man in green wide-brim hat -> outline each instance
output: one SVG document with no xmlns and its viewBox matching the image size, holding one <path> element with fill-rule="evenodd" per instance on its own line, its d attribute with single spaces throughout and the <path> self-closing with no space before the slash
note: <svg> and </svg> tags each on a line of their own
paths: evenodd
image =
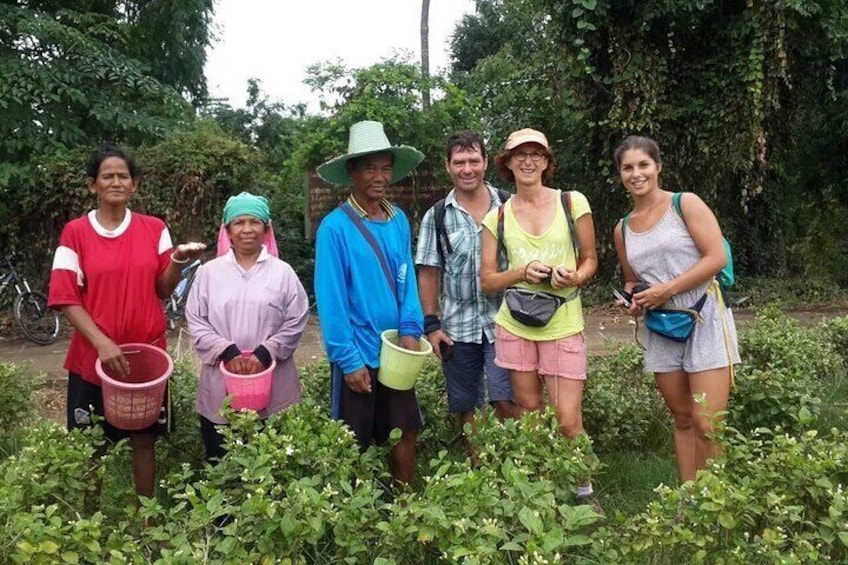
<svg viewBox="0 0 848 565">
<path fill-rule="evenodd" d="M 391 145 L 380 122 L 362 121 L 351 126 L 347 153 L 326 162 L 318 168 L 319 177 L 334 185 L 351 187 L 350 197 L 321 221 L 316 240 L 315 292 L 325 349 L 332 368 L 332 415 L 352 427 L 363 452 L 372 441 L 385 442 L 393 428 L 402 429 L 402 438 L 391 451 L 391 469 L 394 480 L 405 485 L 412 481 L 415 465 L 417 435 L 423 424 L 414 389 L 396 390 L 383 385 L 377 378 L 380 362 L 381 332 L 391 329 L 398 330 L 400 347 L 418 352 L 423 328 L 423 316 L 419 300 L 411 248 L 411 230 L 405 214 L 385 199 L 388 186 L 405 177 L 424 159 L 423 154 L 413 147 Z"/>
</svg>

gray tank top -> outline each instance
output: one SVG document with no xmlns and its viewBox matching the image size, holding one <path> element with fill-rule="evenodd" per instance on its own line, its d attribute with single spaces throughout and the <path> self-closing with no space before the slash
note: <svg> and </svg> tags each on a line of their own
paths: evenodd
<svg viewBox="0 0 848 565">
<path fill-rule="evenodd" d="M 681 275 L 693 267 L 701 259 L 701 254 L 683 221 L 674 210 L 670 202 L 668 208 L 655 226 L 644 232 L 636 232 L 631 229 L 629 222 L 626 227 L 625 242 L 627 260 L 637 277 L 642 281 L 648 284 L 664 283 Z M 668 306 L 689 307 L 695 304 L 702 296 L 712 281 L 708 281 L 701 285 L 674 296 L 669 300 Z"/>
</svg>

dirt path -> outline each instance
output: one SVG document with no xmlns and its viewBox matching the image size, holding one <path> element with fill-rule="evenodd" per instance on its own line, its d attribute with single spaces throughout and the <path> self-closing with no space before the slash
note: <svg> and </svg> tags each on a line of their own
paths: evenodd
<svg viewBox="0 0 848 565">
<path fill-rule="evenodd" d="M 65 394 L 66 372 L 62 367 L 69 340 L 67 329 L 59 341 L 49 346 L 39 346 L 27 341 L 11 327 L 5 326 L 0 341 L 0 363 L 29 364 L 28 373 L 34 376 L 41 374 L 47 376 L 46 386 L 36 391 L 33 396 L 36 418 L 50 419 L 61 425 L 65 424 Z M 585 313 L 585 333 L 590 354 L 602 354 L 619 343 L 632 343 L 634 336 L 634 324 L 631 318 L 621 316 L 616 309 L 593 309 Z M 295 354 L 295 361 L 301 366 L 320 360 L 324 355 L 319 324 L 313 316 Z M 827 318 L 848 315 L 848 309 L 825 309 L 813 311 L 794 311 L 790 313 L 794 318 L 807 325 L 817 323 Z M 185 329 L 178 329 L 169 335 L 169 345 L 177 355 L 193 355 L 189 338 Z M 738 327 L 743 328 L 754 320 L 754 312 L 746 310 L 734 312 Z"/>
<path fill-rule="evenodd" d="M 67 373 L 62 367 L 69 340 L 66 330 L 61 340 L 49 346 L 38 346 L 26 340 L 16 332 L 16 328 L 5 328 L 4 334 L 0 339 L 0 363 L 30 363 L 29 373 L 34 374 L 45 374 L 51 382 L 57 380 L 64 382 Z M 585 332 L 590 354 L 602 353 L 609 349 L 610 345 L 619 342 L 632 343 L 634 328 L 632 319 L 620 315 L 614 309 L 593 309 L 585 314 L 586 327 Z M 319 326 L 316 318 L 312 316 L 300 345 L 295 354 L 295 360 L 300 365 L 308 364 L 322 358 L 324 354 Z M 830 317 L 848 315 L 848 310 L 841 309 L 791 312 L 792 316 L 805 324 L 813 324 Z M 178 329 L 169 335 L 169 344 L 180 352 L 190 354 L 191 350 L 190 340 L 185 330 Z M 744 327 L 750 324 L 754 318 L 754 313 L 747 310 L 735 311 L 737 326 Z"/>
</svg>

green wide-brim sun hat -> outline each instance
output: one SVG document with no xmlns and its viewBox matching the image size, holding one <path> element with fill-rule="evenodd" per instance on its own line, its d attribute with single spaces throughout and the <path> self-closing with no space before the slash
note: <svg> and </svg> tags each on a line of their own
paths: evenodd
<svg viewBox="0 0 848 565">
<path fill-rule="evenodd" d="M 380 122 L 370 121 L 364 121 L 353 124 L 350 129 L 348 153 L 330 160 L 319 166 L 317 170 L 318 175 L 325 181 L 336 186 L 347 186 L 353 183 L 347 169 L 347 163 L 352 159 L 374 153 L 390 152 L 393 156 L 393 171 L 391 183 L 395 183 L 410 174 L 424 159 L 424 154 L 413 147 L 404 145 L 392 146 L 389 141 Z"/>
</svg>

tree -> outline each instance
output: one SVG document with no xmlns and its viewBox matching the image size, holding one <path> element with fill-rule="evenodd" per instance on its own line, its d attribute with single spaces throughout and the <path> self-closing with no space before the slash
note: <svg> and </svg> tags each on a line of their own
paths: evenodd
<svg viewBox="0 0 848 565">
<path fill-rule="evenodd" d="M 272 172 L 281 172 L 285 161 L 290 158 L 298 143 L 298 138 L 305 123 L 306 108 L 303 103 L 288 107 L 284 102 L 270 100 L 261 90 L 261 83 L 257 78 L 248 79 L 247 89 L 248 95 L 245 108 L 234 109 L 228 103 L 212 102 L 201 108 L 201 114 L 213 118 L 227 134 L 244 143 L 252 146 L 260 151 L 265 161 L 265 166 Z"/>
<path fill-rule="evenodd" d="M 135 0 L 131 1 L 114 2 L 119 13 L 123 10 L 126 24 L 130 27 L 129 55 L 150 65 L 150 75 L 162 83 L 171 86 L 198 105 L 204 102 L 208 96 L 207 86 L 204 71 L 207 50 L 212 40 L 211 30 L 214 7 L 214 0 Z"/>
<path fill-rule="evenodd" d="M 148 0 L 134 2 L 100 0 L 85 3 L 83 12 L 78 2 L 51 0 L 30 0 L 0 5 L 0 111 L 0 245 L 23 236 L 27 219 L 19 204 L 38 193 L 37 174 L 49 156 L 79 147 L 90 149 L 103 138 L 134 146 L 160 139 L 178 125 L 194 119 L 191 107 L 180 95 L 180 91 L 201 95 L 205 92 L 201 53 L 209 37 L 190 26 L 207 26 L 212 2 L 172 3 Z M 167 29 L 161 29 L 166 4 L 174 7 L 177 23 Z M 203 11 L 194 19 L 180 16 L 178 12 L 192 8 Z M 171 59 L 185 55 L 195 60 L 190 64 L 171 63 Z M 170 47 L 185 39 L 185 51 Z M 157 67 L 161 81 L 154 74 L 153 67 Z M 168 34 L 185 34 L 168 39 Z M 143 37 L 151 41 L 145 46 Z"/>
<path fill-rule="evenodd" d="M 310 134 L 304 139 L 299 152 L 304 170 L 320 164 L 328 155 L 342 153 L 345 147 L 348 127 L 357 121 L 369 119 L 382 122 L 392 142 L 413 144 L 426 155 L 425 166 L 431 167 L 437 174 L 441 174 L 444 143 L 453 130 L 479 126 L 480 122 L 476 109 L 463 91 L 439 77 L 431 77 L 432 86 L 441 96 L 433 100 L 430 111 L 424 112 L 421 98 L 423 78 L 417 65 L 407 58 L 395 57 L 365 68 L 351 69 L 340 63 L 326 63 L 310 67 L 305 81 L 319 96 L 322 109 L 333 117 L 322 127 Z"/>
<path fill-rule="evenodd" d="M 806 2 L 738 2 L 673 0 L 625 1 L 579 0 L 477 0 L 477 14 L 465 18 L 455 33 L 452 48 L 455 76 L 469 93 L 480 98 L 493 134 L 529 124 L 546 129 L 561 165 L 557 183 L 585 190 L 599 212 L 597 216 L 603 265 L 615 265 L 609 233 L 628 205 L 622 190 L 609 190 L 618 185 L 610 157 L 613 148 L 629 133 L 644 133 L 657 138 L 665 149 L 664 177 L 670 189 L 696 191 L 716 208 L 723 227 L 735 245 L 739 267 L 746 274 L 783 273 L 794 263 L 793 242 L 808 242 L 809 226 L 834 226 L 848 209 L 845 153 L 830 149 L 845 146 L 848 135 L 843 124 L 848 80 L 848 6 L 841 0 Z M 848 239 L 843 230 L 827 257 L 845 256 Z M 828 259 L 830 275 L 845 280 L 846 261 Z M 811 243 L 805 257 L 809 262 L 823 246 Z M 803 198 L 816 203 L 808 210 L 796 206 Z M 812 140 L 810 124 L 821 126 Z M 807 147 L 798 147 L 797 140 L 809 140 Z M 822 223 L 821 212 L 834 216 Z"/>
<path fill-rule="evenodd" d="M 422 106 L 425 111 L 429 110 L 430 104 L 430 91 L 428 83 L 430 78 L 429 67 L 429 0 L 422 0 L 421 23 L 420 35 L 421 39 L 421 69 L 423 81 L 422 100 Z"/>
</svg>

